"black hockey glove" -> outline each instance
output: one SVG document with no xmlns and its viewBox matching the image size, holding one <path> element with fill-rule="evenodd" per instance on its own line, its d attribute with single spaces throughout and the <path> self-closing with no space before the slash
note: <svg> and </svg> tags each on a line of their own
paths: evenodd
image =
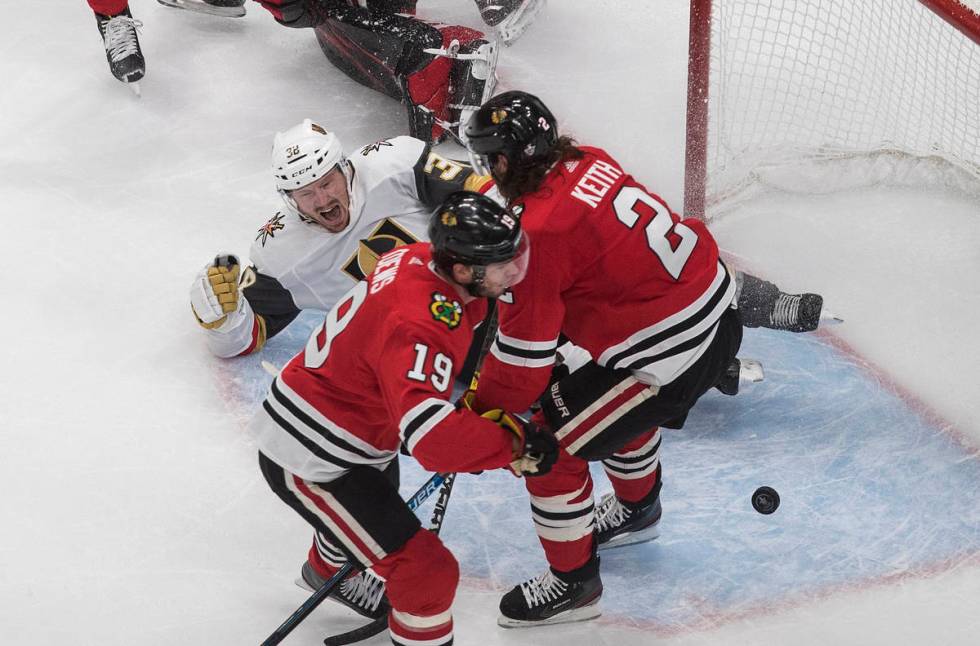
<svg viewBox="0 0 980 646">
<path fill-rule="evenodd" d="M 557 460 L 559 453 L 559 445 L 553 433 L 547 427 L 540 427 L 531 422 L 526 422 L 524 430 L 525 434 L 525 444 L 523 454 L 510 464 L 510 468 L 518 475 L 529 477 L 541 476 L 549 472 Z"/>
</svg>

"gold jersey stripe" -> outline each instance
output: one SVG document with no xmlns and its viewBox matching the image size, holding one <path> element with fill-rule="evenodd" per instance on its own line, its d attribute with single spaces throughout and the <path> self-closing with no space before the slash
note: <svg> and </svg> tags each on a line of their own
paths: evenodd
<svg viewBox="0 0 980 646">
<path fill-rule="evenodd" d="M 479 175 L 474 173 L 465 179 L 463 188 L 468 191 L 480 192 L 487 185 L 493 181 L 490 175 Z"/>
</svg>

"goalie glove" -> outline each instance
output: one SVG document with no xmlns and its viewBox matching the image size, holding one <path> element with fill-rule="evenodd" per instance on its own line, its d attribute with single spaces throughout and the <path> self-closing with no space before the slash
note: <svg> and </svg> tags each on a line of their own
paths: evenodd
<svg viewBox="0 0 980 646">
<path fill-rule="evenodd" d="M 513 434 L 513 459 L 508 466 L 517 477 L 526 476 L 530 477 L 543 475 L 549 472 L 557 459 L 559 448 L 557 440 L 550 431 L 515 415 L 511 415 L 499 408 L 484 413 L 480 416 L 491 421 Z"/>
<path fill-rule="evenodd" d="M 240 266 L 237 257 L 233 255 L 218 255 L 212 263 L 204 267 L 195 279 L 190 288 L 190 299 L 193 314 L 200 325 L 209 330 L 225 327 L 233 327 L 244 315 L 245 300 L 241 295 L 239 288 L 239 280 Z M 229 319 L 233 320 L 232 325 L 225 326 Z"/>
</svg>

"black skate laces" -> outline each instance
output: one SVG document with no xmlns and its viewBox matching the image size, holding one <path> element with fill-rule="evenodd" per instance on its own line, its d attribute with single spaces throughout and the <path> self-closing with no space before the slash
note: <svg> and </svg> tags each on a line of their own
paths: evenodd
<svg viewBox="0 0 980 646">
<path fill-rule="evenodd" d="M 555 576 L 550 569 L 540 576 L 519 584 L 528 607 L 532 608 L 538 605 L 543 605 L 550 601 L 559 599 L 568 588 L 568 584 Z"/>
<path fill-rule="evenodd" d="M 362 572 L 345 580 L 341 584 L 340 594 L 355 604 L 372 611 L 377 608 L 385 592 L 385 582 L 371 573 Z"/>
<path fill-rule="evenodd" d="M 104 26 L 104 34 L 105 48 L 113 62 L 117 62 L 131 55 L 139 53 L 137 37 L 137 30 L 143 26 L 143 22 L 124 15 L 118 15 L 109 19 Z"/>
<path fill-rule="evenodd" d="M 801 295 L 780 294 L 776 300 L 770 319 L 772 325 L 785 327 L 797 324 L 798 320 L 800 303 L 802 298 Z"/>
</svg>

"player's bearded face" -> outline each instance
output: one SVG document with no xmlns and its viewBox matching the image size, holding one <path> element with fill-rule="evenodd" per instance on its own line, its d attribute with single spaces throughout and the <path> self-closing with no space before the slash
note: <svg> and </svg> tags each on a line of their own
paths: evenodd
<svg viewBox="0 0 980 646">
<path fill-rule="evenodd" d="M 530 254 L 530 243 L 527 235 L 523 234 L 517 254 L 508 261 L 486 265 L 482 282 L 478 287 L 478 291 L 481 296 L 492 298 L 500 297 L 509 289 L 521 281 L 526 276 Z"/>
<path fill-rule="evenodd" d="M 350 201 L 346 177 L 339 168 L 335 168 L 319 179 L 304 187 L 291 191 L 290 195 L 296 203 L 298 209 L 304 217 L 322 226 L 331 233 L 338 233 L 344 230 L 348 225 L 350 220 L 349 205 Z"/>
</svg>

